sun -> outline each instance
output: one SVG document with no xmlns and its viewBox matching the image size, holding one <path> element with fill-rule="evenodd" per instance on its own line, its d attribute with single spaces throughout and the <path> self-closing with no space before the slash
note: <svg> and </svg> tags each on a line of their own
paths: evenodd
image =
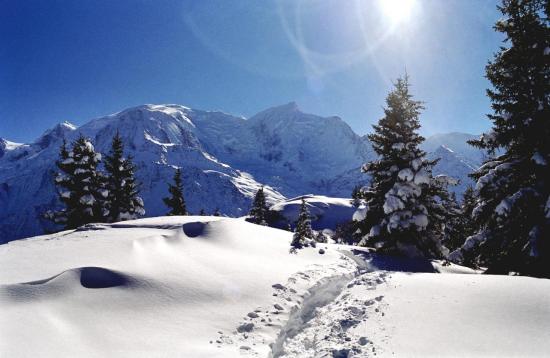
<svg viewBox="0 0 550 358">
<path fill-rule="evenodd" d="M 379 0 L 380 7 L 383 13 L 392 23 L 396 24 L 408 19 L 410 17 L 415 4 L 415 0 Z"/>
</svg>

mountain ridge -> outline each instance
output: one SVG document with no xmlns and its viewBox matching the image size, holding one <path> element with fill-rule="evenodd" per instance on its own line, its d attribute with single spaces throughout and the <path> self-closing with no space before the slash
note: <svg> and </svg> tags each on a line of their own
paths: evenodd
<svg viewBox="0 0 550 358">
<path fill-rule="evenodd" d="M 255 191 L 265 184 L 267 197 L 271 203 L 304 194 L 316 194 L 347 198 L 355 185 L 368 183 L 368 178 L 358 170 L 363 163 L 376 157 L 366 136 L 357 135 L 346 122 L 337 116 L 323 117 L 302 112 L 294 101 L 286 104 L 266 109 L 247 119 L 218 111 L 206 111 L 175 104 L 147 104 L 133 107 L 105 116 L 93 119 L 77 127 L 68 122 L 63 122 L 46 131 L 32 143 L 22 144 L 1 140 L 0 155 L 0 243 L 54 229 L 50 224 L 39 218 L 42 212 L 58 205 L 51 176 L 63 137 L 70 142 L 81 134 L 91 138 L 97 150 L 107 154 L 115 131 L 121 132 L 127 153 L 133 156 L 138 168 L 136 174 L 141 185 L 147 216 L 163 215 L 165 211 L 161 198 L 167 195 L 166 183 L 170 181 L 175 167 L 182 167 L 188 205 L 192 213 L 204 209 L 210 213 L 217 209 L 228 216 L 240 216 L 246 214 Z M 469 157 L 469 149 L 447 136 L 452 151 L 443 152 L 456 175 L 463 179 L 473 166 L 467 163 L 479 161 L 478 157 Z M 432 145 L 428 137 L 425 144 Z M 459 194 L 464 188 L 457 188 Z"/>
</svg>

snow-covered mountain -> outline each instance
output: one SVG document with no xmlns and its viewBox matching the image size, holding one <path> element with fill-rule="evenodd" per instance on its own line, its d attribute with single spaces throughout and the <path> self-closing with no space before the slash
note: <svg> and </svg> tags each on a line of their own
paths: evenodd
<svg viewBox="0 0 550 358">
<path fill-rule="evenodd" d="M 337 197 L 348 197 L 354 185 L 367 183 L 368 178 L 358 170 L 363 163 L 373 159 L 375 155 L 367 138 L 357 135 L 340 117 L 322 117 L 301 112 L 294 102 L 263 111 L 248 119 L 219 112 L 197 110 L 178 105 L 145 105 L 127 109 L 121 112 L 93 120 L 79 127 L 64 122 L 47 131 L 32 143 L 18 144 L 0 138 L 0 243 L 41 233 L 53 228 L 39 216 L 57 203 L 52 176 L 61 143 L 64 137 L 70 142 L 81 134 L 91 138 L 97 150 L 106 153 L 117 129 L 122 136 L 128 153 L 132 155 L 138 167 L 137 176 L 142 184 L 142 195 L 148 216 L 158 216 L 166 213 L 161 197 L 167 196 L 166 185 L 171 179 L 176 165 L 183 168 L 186 199 L 190 210 L 195 213 L 202 209 L 211 214 L 218 207 L 223 214 L 239 217 L 248 211 L 252 196 L 261 185 L 266 185 L 267 201 L 274 203 L 289 197 L 312 193 Z M 474 136 L 454 133 L 426 139 L 425 148 L 432 152 L 438 151 L 442 141 L 449 151 L 440 153 L 447 158 L 439 162 L 436 172 L 446 172 L 463 179 L 471 167 L 478 165 L 480 158 L 479 152 L 470 152 L 464 141 Z"/>
</svg>

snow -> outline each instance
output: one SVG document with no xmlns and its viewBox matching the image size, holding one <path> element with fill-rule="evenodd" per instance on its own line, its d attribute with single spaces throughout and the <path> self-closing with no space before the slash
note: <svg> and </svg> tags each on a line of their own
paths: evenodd
<svg viewBox="0 0 550 358">
<path fill-rule="evenodd" d="M 354 221 L 359 221 L 357 222 L 363 221 L 366 217 L 368 210 L 368 209 L 365 205 L 361 206 L 354 212 L 352 219 Z"/>
<path fill-rule="evenodd" d="M 85 194 L 87 195 L 82 196 L 79 201 L 81 204 L 90 206 L 94 204 L 96 200 L 95 200 L 94 196 L 90 194 Z"/>
<path fill-rule="evenodd" d="M 531 160 L 537 164 L 538 165 L 543 166 L 547 165 L 547 162 L 545 158 L 538 152 L 537 152 L 532 156 Z"/>
<path fill-rule="evenodd" d="M 338 225 L 351 221 L 356 210 L 352 204 L 352 200 L 347 198 L 336 198 L 319 195 L 306 195 L 282 201 L 270 207 L 271 210 L 277 212 L 285 218 L 285 222 L 277 223 L 275 226 L 286 228 L 289 223 L 293 228 L 298 218 L 302 198 L 304 198 L 308 207 L 310 214 L 312 228 L 315 230 L 325 230 L 323 229 L 335 230 Z"/>
<path fill-rule="evenodd" d="M 413 171 L 409 168 L 405 168 L 405 169 L 400 170 L 398 174 L 398 178 L 403 181 L 413 181 L 415 175 L 414 175 Z"/>
<path fill-rule="evenodd" d="M 338 357 L 351 352 L 356 356 L 468 356 L 545 356 L 550 349 L 549 312 L 550 280 L 523 277 L 478 275 L 473 270 L 439 261 L 414 260 L 375 255 L 367 249 L 322 243 L 323 254 L 310 247 L 293 254 L 288 253 L 291 233 L 230 218 L 189 216 L 142 219 L 111 224 L 90 224 L 76 230 L 11 242 L 0 246 L 0 295 L 2 338 L 0 342 L 0 357 L 145 357 L 158 356 L 209 357 Z"/>
<path fill-rule="evenodd" d="M 405 206 L 403 202 L 397 197 L 393 195 L 386 195 L 386 199 L 384 205 L 383 204 L 383 209 L 385 214 L 391 213 L 395 211 L 404 209 Z"/>
<path fill-rule="evenodd" d="M 392 145 L 392 149 L 399 150 L 403 150 L 404 146 L 405 147 L 404 143 L 395 143 Z"/>
<path fill-rule="evenodd" d="M 316 249 L 304 249 L 294 256 L 288 253 L 291 233 L 248 223 L 243 220 L 211 217 L 162 217 L 123 222 L 110 225 L 92 224 L 79 231 L 62 233 L 13 242 L 0 246 L 0 259 L 3 267 L 0 273 L 0 326 L 3 332 L 0 342 L 0 356 L 12 357 L 31 356 L 52 357 L 66 356 L 81 357 L 148 357 L 153 356 L 224 357 L 239 356 L 240 345 L 252 345 L 251 339 L 236 345 L 228 345 L 229 340 L 236 342 L 243 337 L 232 333 L 243 323 L 254 323 L 254 330 L 266 340 L 274 341 L 280 326 L 299 299 L 298 293 L 291 302 L 275 295 L 273 285 L 279 283 L 301 294 L 324 277 L 351 274 L 356 266 L 332 246 L 321 256 Z M 273 320 L 271 327 L 258 319 L 242 318 L 259 307 L 262 318 Z M 277 314 L 265 314 L 276 303 L 285 310 Z M 265 357 L 269 351 L 269 345 L 258 343 L 258 349 Z M 296 283 L 286 281 L 293 276 Z"/>
<path fill-rule="evenodd" d="M 423 164 L 423 160 L 420 158 L 415 158 L 411 163 L 413 170 L 418 171 L 422 164 Z"/>
<path fill-rule="evenodd" d="M 425 184 L 429 184 L 430 182 L 430 176 L 426 170 L 425 169 L 421 169 L 415 174 L 414 179 L 414 183 L 418 185 Z"/>
<path fill-rule="evenodd" d="M 428 217 L 424 214 L 418 214 L 412 217 L 412 221 L 418 229 L 425 229 L 428 225 Z"/>
<path fill-rule="evenodd" d="M 71 192 L 69 191 L 64 190 L 60 192 L 60 194 L 62 198 L 66 198 L 67 199 L 71 197 Z"/>
</svg>

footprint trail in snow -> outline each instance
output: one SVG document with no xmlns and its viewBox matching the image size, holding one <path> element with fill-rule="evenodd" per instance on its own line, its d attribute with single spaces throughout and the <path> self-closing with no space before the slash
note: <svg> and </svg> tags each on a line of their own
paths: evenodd
<svg viewBox="0 0 550 358">
<path fill-rule="evenodd" d="M 250 311 L 231 333 L 218 332 L 218 336 L 212 343 L 220 347 L 233 344 L 242 355 L 265 357 L 335 357 L 374 356 L 379 353 L 379 347 L 367 337 L 365 327 L 369 324 L 369 320 L 376 320 L 383 316 L 385 306 L 382 295 L 376 295 L 376 286 L 385 283 L 388 273 L 384 271 L 367 272 L 365 261 L 347 253 L 340 264 L 327 268 L 313 266 L 311 270 L 295 273 L 285 284 L 277 283 L 273 284 L 273 304 L 269 307 L 257 307 Z"/>
</svg>

